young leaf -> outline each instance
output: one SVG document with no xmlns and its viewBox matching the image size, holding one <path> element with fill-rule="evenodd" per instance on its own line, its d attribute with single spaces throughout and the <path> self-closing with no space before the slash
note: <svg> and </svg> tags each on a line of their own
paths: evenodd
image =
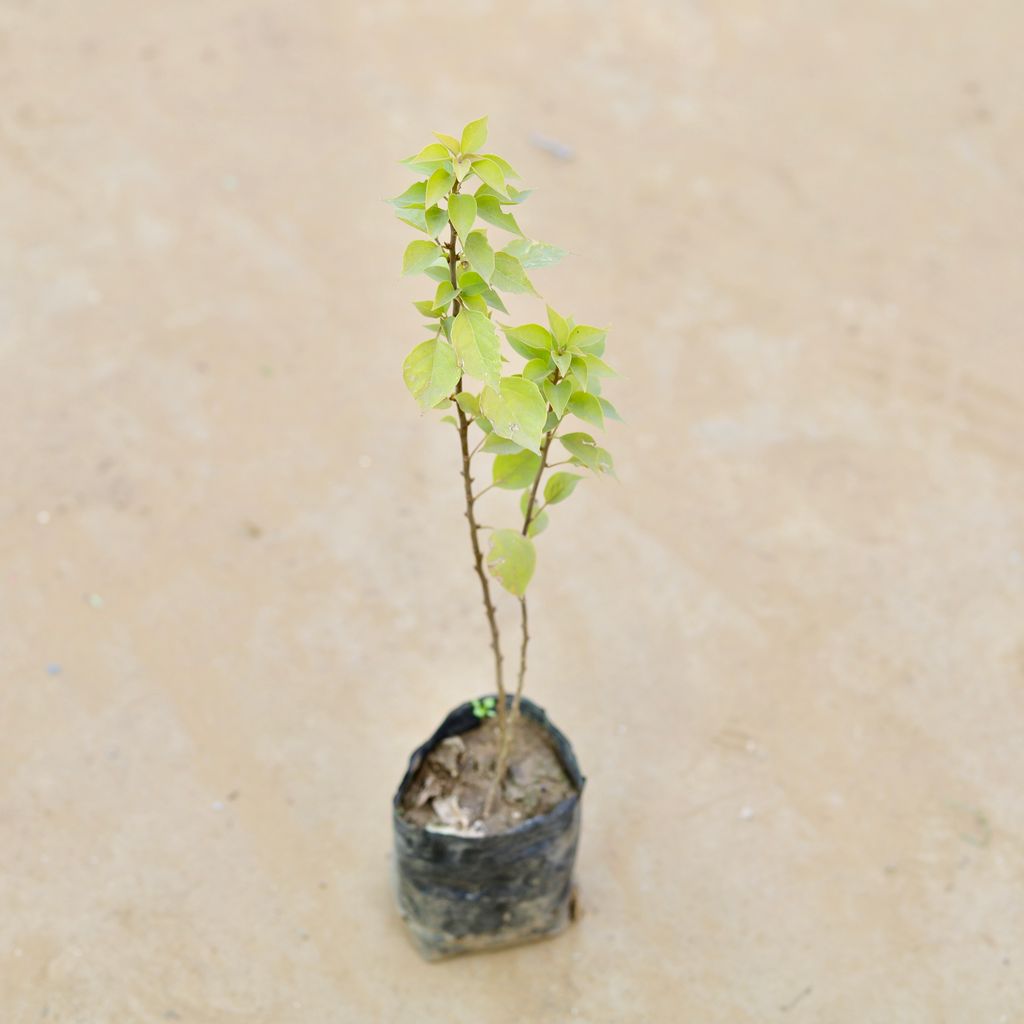
<svg viewBox="0 0 1024 1024">
<path fill-rule="evenodd" d="M 558 439 L 570 454 L 575 459 L 582 465 L 596 473 L 612 471 L 613 466 L 612 458 L 606 450 L 597 445 L 593 437 L 586 433 L 578 432 L 559 436 Z"/>
<path fill-rule="evenodd" d="M 522 488 L 532 484 L 540 464 L 540 456 L 530 451 L 520 451 L 514 454 L 499 454 L 494 460 L 492 472 L 494 485 L 500 488 L 514 490 Z"/>
<path fill-rule="evenodd" d="M 579 325 L 574 327 L 570 333 L 568 344 L 570 348 L 578 349 L 587 352 L 592 352 L 599 346 L 603 349 L 603 343 L 606 337 L 606 331 L 592 326 Z"/>
<path fill-rule="evenodd" d="M 435 205 L 425 211 L 425 220 L 427 228 L 427 232 L 433 238 L 437 238 L 446 226 L 448 222 L 448 216 L 446 211 Z"/>
<path fill-rule="evenodd" d="M 494 253 L 495 267 L 491 282 L 494 287 L 510 293 L 536 293 L 520 263 L 516 258 L 504 252 Z"/>
<path fill-rule="evenodd" d="M 478 312 L 487 316 L 488 304 L 485 299 L 486 291 L 480 294 L 463 295 L 462 300 L 463 305 L 467 308 Z"/>
<path fill-rule="evenodd" d="M 455 289 L 451 286 L 450 279 L 439 283 L 435 293 L 433 304 L 434 308 L 443 311 L 447 310 L 448 306 L 457 293 Z"/>
<path fill-rule="evenodd" d="M 429 233 L 424 210 L 420 207 L 399 208 L 395 210 L 396 217 L 404 222 L 425 233 Z"/>
<path fill-rule="evenodd" d="M 519 259 L 525 269 L 532 269 L 555 265 L 565 257 L 565 251 L 555 246 L 522 238 L 515 240 L 505 247 L 504 250 Z"/>
<path fill-rule="evenodd" d="M 405 208 L 418 206 L 423 207 L 425 200 L 426 182 L 418 181 L 411 185 L 400 195 L 388 201 L 392 205 L 399 208 Z"/>
<path fill-rule="evenodd" d="M 505 198 L 508 194 L 504 178 L 501 170 L 497 164 L 486 158 L 481 158 L 472 161 L 472 171 L 497 193 Z"/>
<path fill-rule="evenodd" d="M 567 343 L 569 332 L 569 328 L 565 319 L 548 305 L 547 312 L 552 334 L 559 349 L 563 349 Z"/>
<path fill-rule="evenodd" d="M 525 450 L 515 442 L 499 436 L 491 432 L 482 446 L 482 451 L 492 454 L 501 455 L 510 455 L 519 453 Z"/>
<path fill-rule="evenodd" d="M 546 504 L 556 504 L 567 499 L 572 493 L 582 477 L 577 474 L 565 472 L 557 472 L 546 481 L 544 492 L 544 499 Z"/>
<path fill-rule="evenodd" d="M 553 359 L 558 369 L 561 374 L 566 374 L 571 363 L 572 358 L 570 354 L 566 352 L 554 352 Z"/>
<path fill-rule="evenodd" d="M 479 405 L 477 397 L 466 391 L 461 391 L 455 396 L 455 400 L 464 413 L 474 418 L 479 415 Z"/>
<path fill-rule="evenodd" d="M 522 376 L 538 384 L 546 378 L 552 369 L 552 362 L 550 357 L 537 357 L 529 360 L 524 366 L 522 370 Z"/>
<path fill-rule="evenodd" d="M 496 387 L 499 383 L 500 371 L 500 343 L 492 323 L 485 313 L 463 308 L 455 319 L 452 331 L 452 342 L 460 364 L 467 375 Z M 485 407 L 484 412 L 489 419 L 494 419 Z"/>
<path fill-rule="evenodd" d="M 476 193 L 477 212 L 479 216 L 487 222 L 519 235 L 523 234 L 512 215 L 503 211 L 500 206 L 497 198 L 492 194 L 480 195 L 484 187 Z"/>
<path fill-rule="evenodd" d="M 450 280 L 450 270 L 446 262 L 441 264 L 428 267 L 424 272 L 426 276 L 438 282 L 446 280 Z"/>
<path fill-rule="evenodd" d="M 492 161 L 498 166 L 506 180 L 510 178 L 519 178 L 520 176 L 508 162 L 504 158 L 492 153 L 480 154 Z"/>
<path fill-rule="evenodd" d="M 487 558 L 488 569 L 507 591 L 520 598 L 525 592 L 535 569 L 536 555 L 532 542 L 513 529 L 501 529 L 492 531 L 490 539 L 490 548 Z"/>
<path fill-rule="evenodd" d="M 545 356 L 552 350 L 553 341 L 549 332 L 539 324 L 526 324 L 517 327 L 503 328 L 505 334 L 510 344 L 517 353 L 528 359 Z"/>
<path fill-rule="evenodd" d="M 442 166 L 434 171 L 426 183 L 424 203 L 428 207 L 435 205 L 448 194 L 454 181 L 454 174 Z"/>
<path fill-rule="evenodd" d="M 544 381 L 543 390 L 546 398 L 556 416 L 561 418 L 573 392 L 572 382 L 563 379 L 556 384 L 551 381 Z"/>
<path fill-rule="evenodd" d="M 472 161 L 467 157 L 463 157 L 454 159 L 453 166 L 454 174 L 457 180 L 461 183 L 472 170 Z"/>
<path fill-rule="evenodd" d="M 466 295 L 479 295 L 486 291 L 488 287 L 487 283 L 479 274 L 474 271 L 462 271 L 457 278 L 460 290 Z"/>
<path fill-rule="evenodd" d="M 461 137 L 461 153 L 477 153 L 487 141 L 487 124 L 488 120 L 486 116 L 467 124 L 463 129 Z"/>
<path fill-rule="evenodd" d="M 471 231 L 465 239 L 464 248 L 465 256 L 471 265 L 486 281 L 490 281 L 495 269 L 495 255 L 483 231 Z"/>
<path fill-rule="evenodd" d="M 581 357 L 575 356 L 571 356 L 571 373 L 575 378 L 579 385 L 579 390 L 588 391 L 588 368 L 586 363 Z"/>
<path fill-rule="evenodd" d="M 406 249 L 403 258 L 403 274 L 407 275 L 422 271 L 437 261 L 441 254 L 441 250 L 434 242 L 423 240 L 417 240 L 410 243 Z"/>
<path fill-rule="evenodd" d="M 530 451 L 539 452 L 541 437 L 547 417 L 547 404 L 536 385 L 520 377 L 502 377 L 498 391 L 490 387 L 484 389 L 481 396 L 481 408 L 485 416 L 491 421 L 495 434 L 512 440 Z"/>
<path fill-rule="evenodd" d="M 448 205 L 448 215 L 460 239 L 465 240 L 471 230 L 477 216 L 478 206 L 476 199 L 471 195 L 456 194 L 450 197 Z"/>
<path fill-rule="evenodd" d="M 604 428 L 604 415 L 599 400 L 592 395 L 581 392 L 575 392 L 570 398 L 568 405 L 569 412 L 586 421 L 598 427 Z"/>
<path fill-rule="evenodd" d="M 587 352 L 584 356 L 584 360 L 590 377 L 613 377 L 618 375 L 612 367 L 597 356 Z"/>
<path fill-rule="evenodd" d="M 495 309 L 507 315 L 508 311 L 497 292 L 490 287 L 482 293 L 482 297 L 488 307 Z"/>
<path fill-rule="evenodd" d="M 445 146 L 436 143 L 429 144 L 418 153 L 402 161 L 403 164 L 433 162 L 446 160 L 449 156 Z"/>
<path fill-rule="evenodd" d="M 407 388 L 425 410 L 451 395 L 461 376 L 452 347 L 443 339 L 435 338 L 415 346 L 405 361 L 403 367 L 403 375 Z"/>
<path fill-rule="evenodd" d="M 460 141 L 451 136 L 435 131 L 433 133 L 448 150 L 454 155 L 459 153 L 460 149 Z"/>
<path fill-rule="evenodd" d="M 599 398 L 598 400 L 601 407 L 606 418 L 614 420 L 619 422 L 623 422 L 622 418 L 613 404 L 609 401 L 603 398 Z"/>
</svg>

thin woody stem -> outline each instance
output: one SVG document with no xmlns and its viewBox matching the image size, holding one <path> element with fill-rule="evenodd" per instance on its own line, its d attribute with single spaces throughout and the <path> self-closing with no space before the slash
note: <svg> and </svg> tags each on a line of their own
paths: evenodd
<svg viewBox="0 0 1024 1024">
<path fill-rule="evenodd" d="M 500 635 L 495 608 L 491 594 L 490 584 L 484 569 L 484 561 L 478 535 L 480 528 L 476 520 L 472 488 L 471 459 L 476 450 L 470 452 L 468 434 L 470 420 L 457 401 L 456 407 L 462 462 L 462 473 L 466 506 L 465 514 L 468 521 L 475 571 L 479 579 L 484 607 L 490 633 L 495 669 L 495 683 L 498 696 L 497 711 L 499 734 L 503 744 L 508 726 Z M 452 224 L 447 248 L 450 279 L 453 288 L 457 288 L 457 258 L 455 228 Z M 462 305 L 457 298 L 453 304 L 453 316 L 457 316 Z M 456 395 L 462 390 L 461 378 L 456 387 Z M 457 182 L 452 193 L 459 191 Z"/>
<path fill-rule="evenodd" d="M 502 783 L 507 770 L 514 730 L 518 720 L 527 665 L 527 653 L 529 642 L 527 598 L 523 594 L 520 599 L 521 638 L 520 657 L 516 688 L 507 729 L 501 736 L 496 774 L 488 793 L 484 811 L 489 810 L 497 790 Z M 537 494 L 546 465 L 548 454 L 558 428 L 557 424 L 547 435 L 541 450 L 541 460 L 532 484 L 521 531 L 523 536 L 528 536 L 529 529 L 533 520 Z"/>
</svg>

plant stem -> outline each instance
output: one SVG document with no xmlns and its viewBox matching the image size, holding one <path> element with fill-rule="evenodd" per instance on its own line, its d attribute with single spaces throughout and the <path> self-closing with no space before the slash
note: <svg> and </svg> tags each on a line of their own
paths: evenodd
<svg viewBox="0 0 1024 1024">
<path fill-rule="evenodd" d="M 503 670 L 503 661 L 498 623 L 488 578 L 484 569 L 484 561 L 479 539 L 479 527 L 476 521 L 472 488 L 471 459 L 476 450 L 470 452 L 468 435 L 469 419 L 460 405 L 455 402 L 462 459 L 462 472 L 466 505 L 465 514 L 469 524 L 471 545 L 474 558 L 474 568 L 480 583 L 484 607 L 491 638 L 491 646 L 494 656 L 498 727 L 501 746 L 505 745 L 508 726 Z M 452 224 L 448 246 L 448 260 L 451 285 L 457 289 L 456 229 Z M 453 316 L 457 316 L 461 308 L 459 299 L 453 301 Z M 456 394 L 462 391 L 461 378 L 456 387 Z M 452 194 L 458 191 L 457 181 Z"/>
<path fill-rule="evenodd" d="M 527 664 L 527 653 L 529 642 L 527 601 L 524 594 L 520 599 L 521 636 L 520 659 L 515 693 L 507 729 L 501 734 L 497 770 L 489 790 L 485 804 L 485 814 L 489 812 L 498 788 L 503 781 L 507 770 L 513 735 L 518 720 Z M 533 513 L 540 482 L 544 472 L 549 451 L 558 428 L 557 424 L 547 435 L 541 450 L 541 459 L 532 485 L 521 532 L 523 536 L 528 536 L 529 527 L 533 519 Z"/>
</svg>

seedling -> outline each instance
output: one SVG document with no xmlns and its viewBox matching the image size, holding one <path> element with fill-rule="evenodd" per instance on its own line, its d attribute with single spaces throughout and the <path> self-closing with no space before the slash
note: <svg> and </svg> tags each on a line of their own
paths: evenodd
<svg viewBox="0 0 1024 1024">
<path fill-rule="evenodd" d="M 493 697 L 486 697 L 482 699 L 474 699 L 472 702 L 472 710 L 474 715 L 479 719 L 490 718 L 495 716 L 496 699 Z"/>
<path fill-rule="evenodd" d="M 435 132 L 437 140 L 402 162 L 420 178 L 392 202 L 398 217 L 425 236 L 408 244 L 403 259 L 403 274 L 424 274 L 433 284 L 433 294 L 413 304 L 424 319 L 428 337 L 414 347 L 403 365 L 404 382 L 423 410 L 441 410 L 459 438 L 463 489 L 475 572 L 479 581 L 493 656 L 497 698 L 486 709 L 488 718 L 496 710 L 501 748 L 487 803 L 488 811 L 507 768 L 512 732 L 518 717 L 526 670 L 529 639 L 526 591 L 536 566 L 535 538 L 548 526 L 548 509 L 570 498 L 583 476 L 576 469 L 599 475 L 613 472 L 612 456 L 589 433 L 575 428 L 569 417 L 602 429 L 606 419 L 620 419 L 613 405 L 602 395 L 602 381 L 616 374 L 604 358 L 606 331 L 579 323 L 547 306 L 547 326 L 534 322 L 510 325 L 497 318 L 508 313 L 501 294 L 539 296 L 527 272 L 557 263 L 565 254 L 560 248 L 525 237 L 514 213 L 530 193 L 509 183 L 520 176 L 504 158 L 486 151 L 487 117 L 468 123 L 458 138 Z M 514 697 L 509 708 L 499 625 L 490 579 L 518 599 L 520 614 L 520 655 Z M 495 528 L 479 523 L 477 503 L 491 489 L 519 490 L 519 514 L 513 526 Z M 493 456 L 489 484 L 475 489 L 474 458 Z M 480 540 L 489 531 L 486 557 Z M 501 332 L 512 354 L 502 351 Z"/>
</svg>

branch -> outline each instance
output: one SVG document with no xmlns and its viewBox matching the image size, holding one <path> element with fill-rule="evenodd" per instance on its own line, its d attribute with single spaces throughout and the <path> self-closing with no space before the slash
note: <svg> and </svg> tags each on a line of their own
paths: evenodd
<svg viewBox="0 0 1024 1024">
<path fill-rule="evenodd" d="M 495 669 L 495 683 L 498 696 L 497 706 L 499 735 L 504 744 L 508 726 L 500 636 L 489 580 L 484 569 L 484 561 L 478 534 L 481 527 L 476 523 L 470 468 L 471 453 L 468 440 L 469 418 L 456 401 L 458 428 L 462 458 L 462 473 L 466 506 L 466 517 L 469 523 L 471 544 L 474 560 L 474 569 L 479 579 L 484 607 L 490 633 Z M 451 285 L 457 289 L 457 272 L 456 231 L 452 223 L 448 247 L 448 259 Z M 461 308 L 459 299 L 453 301 L 453 316 L 457 316 Z M 456 387 L 456 394 L 462 390 L 461 378 Z M 459 185 L 456 181 L 452 194 L 457 193 Z"/>
</svg>

